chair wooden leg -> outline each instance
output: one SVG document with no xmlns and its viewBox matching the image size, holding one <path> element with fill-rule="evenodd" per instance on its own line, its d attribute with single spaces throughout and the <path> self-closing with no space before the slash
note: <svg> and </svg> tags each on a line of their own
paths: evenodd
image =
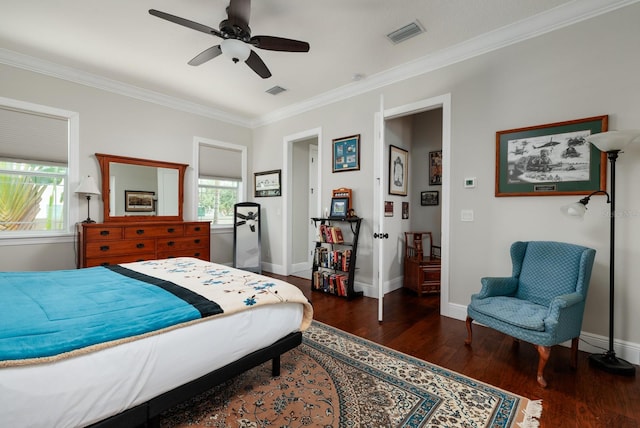
<svg viewBox="0 0 640 428">
<path fill-rule="evenodd" d="M 539 345 L 536 345 L 539 355 L 539 360 L 537 376 L 537 381 L 541 387 L 545 388 L 547 387 L 547 383 L 543 375 L 544 369 L 549 358 L 551 347 Z"/>
<path fill-rule="evenodd" d="M 572 339 L 571 350 L 571 366 L 573 369 L 577 369 L 578 349 L 579 341 L 579 337 L 577 337 Z"/>
<path fill-rule="evenodd" d="M 472 341 L 472 323 L 473 319 L 469 316 L 467 316 L 466 321 L 466 325 L 468 336 L 466 340 L 465 341 L 465 345 L 470 346 Z"/>
</svg>

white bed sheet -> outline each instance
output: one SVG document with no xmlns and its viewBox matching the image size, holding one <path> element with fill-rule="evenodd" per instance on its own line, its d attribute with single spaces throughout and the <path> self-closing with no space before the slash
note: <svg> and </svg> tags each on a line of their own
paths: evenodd
<svg viewBox="0 0 640 428">
<path fill-rule="evenodd" d="M 195 324 L 88 354 L 51 363 L 0 369 L 0 427 L 72 427 L 85 426 L 121 412 L 236 360 L 252 352 L 268 346 L 283 336 L 299 330 L 303 315 L 303 305 L 292 303 L 259 307 L 227 316 L 220 316 Z"/>
</svg>

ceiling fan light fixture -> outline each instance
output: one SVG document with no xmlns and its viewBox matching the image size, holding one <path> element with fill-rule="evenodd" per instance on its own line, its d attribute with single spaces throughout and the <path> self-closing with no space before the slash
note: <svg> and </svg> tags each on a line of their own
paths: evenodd
<svg viewBox="0 0 640 428">
<path fill-rule="evenodd" d="M 221 42 L 221 47 L 222 53 L 232 59 L 233 63 L 241 62 L 245 62 L 248 58 L 251 52 L 250 47 L 245 43 L 239 40 L 235 39 L 226 39 Z"/>
</svg>

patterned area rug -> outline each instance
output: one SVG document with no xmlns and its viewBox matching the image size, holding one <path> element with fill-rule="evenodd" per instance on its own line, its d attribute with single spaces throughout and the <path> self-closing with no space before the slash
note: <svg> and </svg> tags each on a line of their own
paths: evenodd
<svg viewBox="0 0 640 428">
<path fill-rule="evenodd" d="M 314 321 L 312 325 L 303 335 L 303 344 L 281 356 L 281 376 L 272 378 L 270 362 L 257 367 L 166 412 L 161 421 L 161 427 L 300 427 L 304 426 L 337 427 L 537 427 L 542 408 L 540 401 L 532 401 L 420 360 Z"/>
</svg>

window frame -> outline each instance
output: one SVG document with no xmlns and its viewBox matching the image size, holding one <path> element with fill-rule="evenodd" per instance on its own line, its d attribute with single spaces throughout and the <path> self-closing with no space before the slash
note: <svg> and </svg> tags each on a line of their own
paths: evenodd
<svg viewBox="0 0 640 428">
<path fill-rule="evenodd" d="M 68 125 L 67 164 L 67 173 L 65 183 L 63 216 L 65 224 L 62 230 L 54 231 L 35 231 L 31 232 L 25 231 L 0 233 L 0 245 L 33 244 L 45 242 L 69 242 L 73 241 L 75 226 L 80 217 L 80 198 L 73 198 L 73 190 L 79 183 L 79 113 L 71 111 L 9 98 L 0 97 L 0 106 L 13 109 L 21 110 L 27 113 L 42 114 L 66 120 Z M 30 161 L 34 163 L 40 162 Z"/>
<path fill-rule="evenodd" d="M 237 178 L 216 177 L 208 176 L 199 176 L 198 179 L 198 192 L 197 190 L 198 199 L 199 201 L 200 193 L 200 189 L 204 187 L 205 188 L 217 189 L 226 190 L 235 190 L 236 196 L 236 203 L 240 202 L 242 183 L 241 179 Z M 214 180 L 232 182 L 238 183 L 236 187 L 229 187 L 218 185 L 212 185 L 200 184 L 200 179 L 205 180 Z M 214 224 L 212 220 L 204 219 L 201 220 L 197 212 L 196 214 L 197 220 L 200 221 L 211 221 L 211 226 L 217 228 L 226 228 L 233 227 L 233 218 L 231 224 Z"/>
<path fill-rule="evenodd" d="M 197 220 L 198 216 L 197 214 L 199 199 L 199 181 L 200 175 L 199 171 L 200 147 L 203 146 L 238 151 L 241 155 L 241 178 L 238 191 L 239 196 L 237 202 L 247 202 L 247 147 L 242 145 L 215 140 L 195 136 L 193 142 L 193 161 L 192 163 L 194 171 L 192 182 L 189 190 L 192 196 L 191 212 L 190 217 Z M 229 225 L 215 225 L 211 224 L 211 230 L 233 230 L 233 224 Z M 216 179 L 227 179 L 229 178 L 215 177 Z M 205 178 L 214 178 L 214 177 L 202 177 Z"/>
</svg>

